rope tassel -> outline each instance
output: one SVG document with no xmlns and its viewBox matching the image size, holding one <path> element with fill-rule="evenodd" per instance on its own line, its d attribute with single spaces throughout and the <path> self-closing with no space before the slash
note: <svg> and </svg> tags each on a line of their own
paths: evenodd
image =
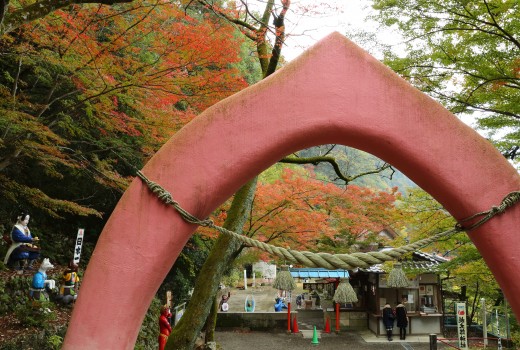
<svg viewBox="0 0 520 350">
<path fill-rule="evenodd" d="M 349 278 L 341 278 L 338 286 L 333 297 L 334 302 L 341 304 L 350 303 L 354 303 L 358 301 L 357 295 L 352 286 L 349 282 Z"/>
<path fill-rule="evenodd" d="M 409 286 L 410 284 L 408 279 L 403 271 L 401 263 L 395 263 L 393 268 L 390 272 L 387 279 L 387 286 L 393 288 L 404 288 Z"/>
<path fill-rule="evenodd" d="M 296 289 L 296 284 L 293 279 L 288 267 L 286 267 L 278 273 L 273 283 L 273 288 L 280 290 L 291 291 L 295 289 Z"/>
</svg>

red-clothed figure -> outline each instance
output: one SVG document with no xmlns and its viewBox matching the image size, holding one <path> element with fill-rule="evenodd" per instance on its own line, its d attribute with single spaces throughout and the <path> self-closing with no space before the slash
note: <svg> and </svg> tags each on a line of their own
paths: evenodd
<svg viewBox="0 0 520 350">
<path fill-rule="evenodd" d="M 172 315 L 169 308 L 167 306 L 163 306 L 161 310 L 161 314 L 159 320 L 160 333 L 158 338 L 159 344 L 159 350 L 164 350 L 168 338 L 172 330 L 168 320 Z"/>
</svg>

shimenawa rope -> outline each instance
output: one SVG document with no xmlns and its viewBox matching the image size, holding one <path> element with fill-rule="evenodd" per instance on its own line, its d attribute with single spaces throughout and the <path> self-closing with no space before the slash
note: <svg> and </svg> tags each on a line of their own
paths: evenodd
<svg viewBox="0 0 520 350">
<path fill-rule="evenodd" d="M 255 247 L 282 258 L 293 264 L 301 264 L 308 267 L 322 267 L 330 270 L 337 269 L 351 270 L 355 268 L 365 268 L 388 261 L 396 260 L 406 254 L 426 246 L 441 238 L 447 237 L 455 233 L 472 230 L 482 225 L 496 215 L 504 213 L 506 209 L 517 203 L 520 199 L 520 191 L 511 192 L 504 198 L 499 206 L 494 206 L 489 210 L 475 214 L 460 221 L 467 222 L 481 216 L 485 217 L 465 228 L 461 223 L 456 224 L 454 228 L 401 247 L 377 252 L 359 252 L 348 254 L 317 253 L 306 251 L 299 251 L 273 246 L 236 233 L 214 224 L 211 219 L 200 220 L 186 211 L 172 198 L 171 194 L 156 183 L 148 179 L 141 171 L 137 171 L 137 175 L 162 202 L 175 208 L 184 220 L 190 223 L 214 229 L 224 234 L 230 235 L 251 247 Z"/>
</svg>

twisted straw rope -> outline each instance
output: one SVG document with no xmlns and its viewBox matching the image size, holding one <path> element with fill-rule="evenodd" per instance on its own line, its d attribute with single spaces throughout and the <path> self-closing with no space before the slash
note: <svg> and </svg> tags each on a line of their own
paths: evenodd
<svg viewBox="0 0 520 350">
<path fill-rule="evenodd" d="M 185 221 L 194 224 L 215 229 L 221 233 L 230 235 L 244 243 L 245 245 L 261 249 L 271 254 L 285 259 L 293 264 L 300 264 L 309 267 L 318 267 L 325 268 L 330 270 L 339 269 L 351 270 L 355 268 L 365 268 L 388 261 L 396 260 L 406 254 L 417 250 L 428 245 L 441 238 L 447 237 L 455 233 L 472 230 L 482 225 L 496 215 L 504 213 L 506 209 L 512 206 L 520 200 L 520 191 L 511 192 L 504 198 L 499 206 L 494 206 L 488 211 L 475 214 L 461 221 L 466 222 L 480 216 L 485 216 L 481 220 L 466 228 L 459 223 L 454 228 L 404 246 L 399 248 L 394 248 L 386 251 L 374 252 L 343 254 L 315 253 L 307 251 L 299 251 L 273 246 L 236 233 L 219 226 L 215 225 L 211 219 L 200 220 L 183 209 L 177 202 L 173 200 L 170 193 L 165 190 L 159 185 L 151 181 L 141 172 L 137 170 L 137 175 L 160 200 L 166 204 L 174 207 Z"/>
</svg>

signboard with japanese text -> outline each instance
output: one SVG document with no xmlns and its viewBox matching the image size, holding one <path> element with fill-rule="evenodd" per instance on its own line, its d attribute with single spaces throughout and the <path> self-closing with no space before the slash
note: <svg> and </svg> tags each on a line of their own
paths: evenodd
<svg viewBox="0 0 520 350">
<path fill-rule="evenodd" d="M 84 229 L 80 228 L 78 231 L 76 241 L 75 243 L 74 256 L 73 260 L 75 264 L 79 264 L 82 247 L 84 233 Z"/>
<path fill-rule="evenodd" d="M 176 325 L 180 320 L 184 313 L 186 303 L 183 303 L 175 307 L 174 312 L 174 325 Z"/>
<path fill-rule="evenodd" d="M 468 349 L 467 335 L 466 312 L 466 303 L 456 303 L 457 331 L 457 336 L 460 349 Z"/>
</svg>

